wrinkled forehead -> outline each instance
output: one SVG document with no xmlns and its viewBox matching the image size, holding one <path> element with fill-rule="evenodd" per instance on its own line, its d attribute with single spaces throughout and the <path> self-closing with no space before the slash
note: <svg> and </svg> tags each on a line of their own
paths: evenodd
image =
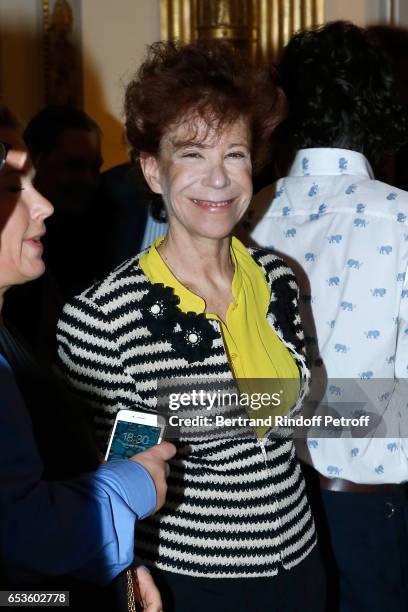
<svg viewBox="0 0 408 612">
<path fill-rule="evenodd" d="M 169 147 L 176 149 L 191 145 L 202 145 L 208 147 L 212 147 L 230 141 L 236 141 L 241 144 L 249 146 L 250 142 L 250 137 L 249 122 L 247 118 L 242 116 L 227 121 L 214 116 L 203 117 L 196 113 L 191 113 L 172 125 L 165 132 L 161 141 L 161 149 Z"/>
</svg>

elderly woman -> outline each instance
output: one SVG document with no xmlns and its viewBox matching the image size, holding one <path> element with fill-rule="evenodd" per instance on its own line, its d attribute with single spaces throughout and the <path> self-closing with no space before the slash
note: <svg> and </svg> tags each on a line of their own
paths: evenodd
<svg viewBox="0 0 408 612">
<path fill-rule="evenodd" d="M 158 385 L 162 379 L 216 379 L 225 381 L 249 378 L 292 379 L 296 392 L 295 411 L 304 395 L 309 375 L 304 358 L 294 275 L 279 258 L 266 251 L 247 250 L 231 233 L 249 205 L 252 193 L 252 166 L 258 167 L 267 141 L 282 112 L 283 100 L 273 83 L 252 70 L 224 45 L 198 43 L 180 47 L 168 42 L 152 45 L 150 53 L 126 92 L 127 135 L 135 162 L 139 163 L 150 189 L 163 197 L 169 219 L 169 232 L 146 251 L 125 262 L 100 282 L 65 306 L 58 333 L 60 361 L 70 383 L 94 402 L 100 438 L 104 441 L 118 409 L 133 406 L 150 411 L 157 409 Z M 180 442 L 177 457 L 172 463 L 167 502 L 156 518 L 146 523 L 138 536 L 138 550 L 143 562 L 153 567 L 167 612 L 234 611 L 321 609 L 323 592 L 314 525 L 306 497 L 304 482 L 291 440 L 266 435 L 260 439 L 254 431 L 250 439 L 243 436 Z"/>
<path fill-rule="evenodd" d="M 120 461 L 99 467 L 100 462 L 97 451 L 90 444 L 91 439 L 69 412 L 72 401 L 52 373 L 42 367 L 16 338 L 0 317 L 0 584 L 9 589 L 46 589 L 50 591 L 70 590 L 70 610 L 89 608 L 116 610 L 125 609 L 127 603 L 124 574 L 113 580 L 134 561 L 134 527 L 137 520 L 149 514 L 164 502 L 166 460 L 176 452 L 172 444 L 166 443 L 132 457 L 132 461 Z M 33 168 L 16 119 L 6 107 L 0 105 L 0 313 L 7 290 L 39 277 L 44 271 L 42 239 L 45 233 L 45 221 L 53 212 L 52 205 L 32 186 Z M 161 600 L 149 574 L 142 568 L 137 569 L 140 587 L 151 612 L 161 610 Z M 63 596 L 52 601 L 64 603 Z"/>
</svg>

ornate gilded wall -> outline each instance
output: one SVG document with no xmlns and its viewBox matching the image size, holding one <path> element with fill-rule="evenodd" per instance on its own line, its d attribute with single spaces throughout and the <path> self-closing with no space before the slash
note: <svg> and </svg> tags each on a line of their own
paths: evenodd
<svg viewBox="0 0 408 612">
<path fill-rule="evenodd" d="M 161 38 L 166 39 L 177 39 L 185 43 L 198 38 L 217 38 L 226 40 L 236 47 L 248 51 L 252 58 L 258 61 L 275 60 L 280 50 L 297 30 L 324 22 L 324 0 L 161 0 Z"/>
</svg>

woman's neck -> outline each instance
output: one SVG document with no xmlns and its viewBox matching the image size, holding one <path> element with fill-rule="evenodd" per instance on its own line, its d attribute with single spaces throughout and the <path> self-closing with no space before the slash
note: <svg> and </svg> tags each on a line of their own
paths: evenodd
<svg viewBox="0 0 408 612">
<path fill-rule="evenodd" d="M 234 268 L 230 254 L 231 237 L 215 240 L 188 235 L 176 237 L 169 227 L 169 231 L 164 241 L 158 246 L 158 251 L 170 269 L 183 284 L 200 279 L 219 283 L 231 283 L 234 272 Z"/>
</svg>

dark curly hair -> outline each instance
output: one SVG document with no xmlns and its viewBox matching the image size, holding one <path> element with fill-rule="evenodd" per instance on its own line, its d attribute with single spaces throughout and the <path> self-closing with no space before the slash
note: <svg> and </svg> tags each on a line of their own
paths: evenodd
<svg viewBox="0 0 408 612">
<path fill-rule="evenodd" d="M 313 147 L 336 147 L 355 150 L 363 153 L 374 162 L 385 153 L 392 153 L 405 143 L 408 138 L 406 111 L 397 103 L 393 87 L 392 71 L 387 57 L 371 38 L 366 30 L 344 21 L 336 21 L 315 29 L 296 34 L 285 48 L 279 65 L 280 83 L 287 96 L 289 107 L 288 117 L 280 129 L 280 141 L 288 143 L 295 149 Z"/>
<path fill-rule="evenodd" d="M 269 138 L 274 128 L 283 118 L 286 110 L 285 97 L 277 86 L 273 68 L 261 70 L 254 68 L 235 51 L 219 41 L 198 41 L 187 45 L 171 42 L 158 42 L 149 47 L 147 57 L 134 78 L 127 87 L 125 99 L 126 133 L 131 149 L 132 160 L 136 162 L 142 152 L 157 155 L 162 137 L 168 128 L 182 119 L 197 114 L 205 119 L 206 123 L 217 130 L 243 116 L 248 118 L 252 136 L 252 158 L 255 171 L 262 166 L 267 156 Z"/>
</svg>

